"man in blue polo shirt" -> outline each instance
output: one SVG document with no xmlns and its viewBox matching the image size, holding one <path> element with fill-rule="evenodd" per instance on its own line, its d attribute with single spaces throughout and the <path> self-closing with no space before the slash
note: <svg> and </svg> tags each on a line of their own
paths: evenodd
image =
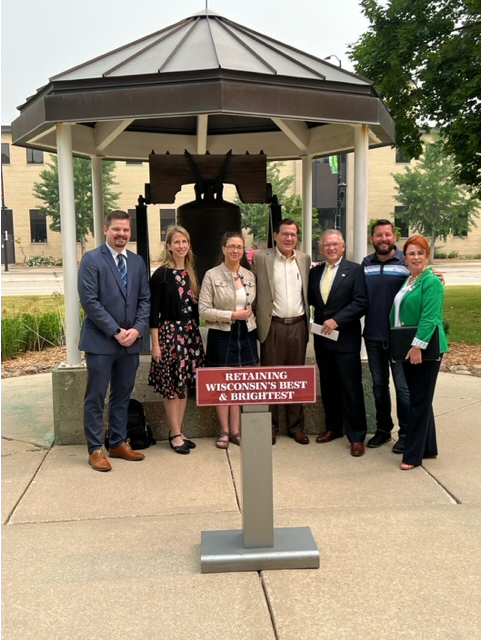
<svg viewBox="0 0 481 641">
<path fill-rule="evenodd" d="M 389 370 L 391 370 L 396 394 L 397 415 L 399 426 L 398 440 L 393 447 L 393 452 L 402 454 L 404 447 L 404 440 L 409 410 L 409 393 L 401 363 L 392 363 L 389 358 L 389 339 L 390 331 L 389 314 L 395 296 L 409 275 L 409 271 L 404 265 L 404 257 L 402 251 L 396 248 L 396 234 L 392 222 L 386 219 L 377 219 L 371 227 L 370 240 L 376 252 L 365 257 L 363 261 L 369 301 L 369 310 L 365 317 L 364 338 L 373 385 L 373 389 L 376 411 L 376 432 L 368 442 L 367 447 L 376 448 L 391 440 L 391 435 L 394 425 L 391 414 L 391 399 L 389 385 Z"/>
</svg>

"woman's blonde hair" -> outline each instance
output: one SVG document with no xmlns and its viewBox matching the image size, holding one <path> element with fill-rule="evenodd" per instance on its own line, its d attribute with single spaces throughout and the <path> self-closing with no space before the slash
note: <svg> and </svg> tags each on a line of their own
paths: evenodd
<svg viewBox="0 0 481 641">
<path fill-rule="evenodd" d="M 177 225 L 172 225 L 167 228 L 165 239 L 165 248 L 164 257 L 161 265 L 175 268 L 175 264 L 172 252 L 168 245 L 171 245 L 173 237 L 177 232 L 181 234 L 189 241 L 189 249 L 185 258 L 185 269 L 189 276 L 194 301 L 197 302 L 199 293 L 199 285 L 195 269 L 195 259 L 193 254 L 189 232 L 184 227 Z"/>
</svg>

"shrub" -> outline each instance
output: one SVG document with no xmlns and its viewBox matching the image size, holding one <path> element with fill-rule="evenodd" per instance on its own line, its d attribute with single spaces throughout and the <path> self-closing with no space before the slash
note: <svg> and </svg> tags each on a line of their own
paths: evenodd
<svg viewBox="0 0 481 641">
<path fill-rule="evenodd" d="M 451 259 L 458 258 L 458 251 L 453 251 L 448 254 L 448 258 Z"/>
<path fill-rule="evenodd" d="M 26 351 L 40 351 L 50 346 L 62 346 L 65 342 L 65 325 L 63 315 L 59 311 L 55 312 L 46 312 L 41 314 L 25 313 L 2 319 L 1 328 L 1 359 L 7 359 Z"/>
<path fill-rule="evenodd" d="M 46 347 L 62 345 L 65 339 L 64 323 L 62 315 L 58 312 L 46 312 L 38 315 L 28 313 L 22 314 L 21 318 L 27 330 L 27 343 L 26 350 L 31 351 L 40 351 Z"/>
<path fill-rule="evenodd" d="M 62 266 L 62 259 L 56 259 L 51 256 L 46 256 L 42 254 L 39 254 L 27 257 L 26 257 L 24 262 L 26 266 L 33 267 L 38 267 L 43 265 L 48 266 Z"/>
<path fill-rule="evenodd" d="M 1 357 L 3 361 L 25 351 L 26 339 L 27 332 L 25 326 L 22 322 L 19 316 L 12 318 L 3 318 L 1 324 Z"/>
<path fill-rule="evenodd" d="M 437 259 L 443 259 L 447 258 L 447 256 L 446 252 L 435 251 L 434 258 Z"/>
</svg>

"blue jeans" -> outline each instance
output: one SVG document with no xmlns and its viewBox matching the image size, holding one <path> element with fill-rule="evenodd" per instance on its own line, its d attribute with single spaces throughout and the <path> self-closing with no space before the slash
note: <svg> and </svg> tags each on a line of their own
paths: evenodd
<svg viewBox="0 0 481 641">
<path fill-rule="evenodd" d="M 407 384 L 401 363 L 392 363 L 389 358 L 389 342 L 364 339 L 368 358 L 368 362 L 373 382 L 373 391 L 376 409 L 376 430 L 390 434 L 394 426 L 391 414 L 392 410 L 389 383 L 389 369 L 391 369 L 396 395 L 397 415 L 399 427 L 399 436 L 405 436 L 408 422 L 410 399 Z"/>
</svg>

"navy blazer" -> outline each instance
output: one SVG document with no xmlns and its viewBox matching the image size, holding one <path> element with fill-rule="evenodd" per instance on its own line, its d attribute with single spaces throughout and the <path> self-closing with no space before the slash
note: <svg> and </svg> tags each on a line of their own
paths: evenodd
<svg viewBox="0 0 481 641">
<path fill-rule="evenodd" d="M 79 349 L 96 354 L 113 354 L 118 348 L 118 343 L 113 336 L 118 327 L 126 329 L 134 328 L 142 335 L 147 331 L 150 307 L 150 292 L 145 261 L 135 253 L 127 251 L 127 268 L 128 284 L 126 292 L 113 256 L 106 243 L 86 253 L 81 260 L 78 275 L 78 290 L 81 304 L 85 312 L 85 317 L 80 338 Z M 139 337 L 131 346 L 126 348 L 129 353 L 141 352 L 142 342 Z"/>
<path fill-rule="evenodd" d="M 367 290 L 364 273 L 364 268 L 360 265 L 342 258 L 333 281 L 327 303 L 322 300 L 320 289 L 321 278 L 325 268 L 325 263 L 312 268 L 309 275 L 308 301 L 310 305 L 314 306 L 314 322 L 321 325 L 328 319 L 333 318 L 338 325 L 339 337 L 337 342 L 314 334 L 315 345 L 321 346 L 334 351 L 347 352 L 360 351 L 361 345 L 361 325 L 360 320 L 368 310 L 368 301 Z"/>
</svg>

